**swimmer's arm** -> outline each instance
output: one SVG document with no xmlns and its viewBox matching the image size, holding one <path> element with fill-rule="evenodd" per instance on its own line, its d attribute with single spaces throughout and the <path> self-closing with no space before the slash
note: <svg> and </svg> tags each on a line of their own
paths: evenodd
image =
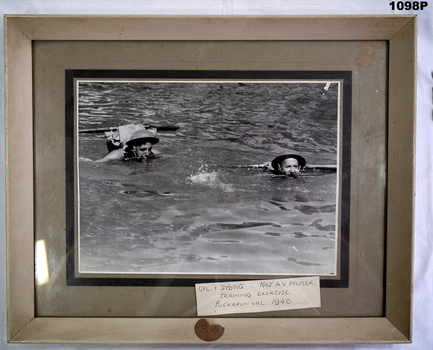
<svg viewBox="0 0 433 350">
<path fill-rule="evenodd" d="M 98 160 L 95 161 L 97 162 L 106 162 L 114 160 L 122 160 L 123 158 L 123 149 L 117 149 L 112 151 L 103 158 Z"/>
</svg>

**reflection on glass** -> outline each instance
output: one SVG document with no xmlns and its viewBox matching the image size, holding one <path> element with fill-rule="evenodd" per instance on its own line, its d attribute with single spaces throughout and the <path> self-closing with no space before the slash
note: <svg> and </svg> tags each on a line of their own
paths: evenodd
<svg viewBox="0 0 433 350">
<path fill-rule="evenodd" d="M 45 241 L 44 240 L 40 240 L 36 242 L 36 281 L 38 285 L 42 285 L 49 282 L 49 273 L 48 262 L 47 258 Z"/>
</svg>

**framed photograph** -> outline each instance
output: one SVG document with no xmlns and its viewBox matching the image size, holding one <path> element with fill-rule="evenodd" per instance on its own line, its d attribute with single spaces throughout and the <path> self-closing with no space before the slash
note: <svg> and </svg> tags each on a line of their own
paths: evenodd
<svg viewBox="0 0 433 350">
<path fill-rule="evenodd" d="M 350 170 L 351 72 L 211 71 L 82 71 L 69 70 L 66 79 L 68 108 L 67 115 L 71 144 L 65 149 L 79 152 L 67 154 L 71 178 L 67 183 L 67 193 L 76 193 L 79 202 L 69 195 L 67 208 L 74 208 L 77 201 L 79 229 L 72 229 L 68 234 L 70 266 L 78 265 L 67 271 L 70 284 L 161 284 L 166 279 L 153 276 L 167 274 L 180 276 L 165 282 L 171 285 L 193 285 L 198 277 L 205 281 L 218 279 L 311 275 L 322 275 L 322 285 L 348 285 L 349 198 L 340 195 L 349 192 L 349 176 L 337 176 Z M 149 137 L 150 153 L 127 145 L 141 137 Z M 70 210 L 70 227 L 74 228 L 75 212 Z M 280 161 L 290 166 L 287 171 L 275 165 Z M 74 192 L 75 176 L 78 180 L 78 189 Z M 78 148 L 71 142 L 78 138 Z M 123 280 L 109 278 L 121 275 Z M 76 158 L 79 166 L 74 174 Z M 129 275 L 134 281 L 123 278 Z"/>
<path fill-rule="evenodd" d="M 9 342 L 198 344 L 208 342 L 219 344 L 363 343 L 411 341 L 411 301 L 415 83 L 415 16 L 255 17 L 6 16 L 6 87 L 8 288 Z M 256 309 L 209 318 L 198 317 L 200 304 L 195 287 L 224 283 L 264 281 L 268 283 L 298 277 L 318 278 L 320 306 L 263 310 Z"/>
</svg>

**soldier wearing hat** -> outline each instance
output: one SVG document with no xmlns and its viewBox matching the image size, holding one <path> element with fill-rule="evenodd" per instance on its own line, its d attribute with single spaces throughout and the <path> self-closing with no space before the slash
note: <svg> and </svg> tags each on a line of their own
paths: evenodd
<svg viewBox="0 0 433 350">
<path fill-rule="evenodd" d="M 153 145 L 159 142 L 159 140 L 152 131 L 145 129 L 139 129 L 132 134 L 129 139 L 125 144 L 123 148 L 115 149 L 113 150 L 102 159 L 97 160 L 97 162 L 104 162 L 114 160 L 136 160 L 140 161 L 147 158 L 151 158 L 155 156 L 155 154 L 152 149 Z"/>
<path fill-rule="evenodd" d="M 277 157 L 270 162 L 267 162 L 259 166 L 265 168 L 271 171 L 275 175 L 284 175 L 294 177 L 300 176 L 300 173 L 305 171 L 306 163 L 305 158 L 299 155 L 295 154 L 286 154 Z"/>
</svg>

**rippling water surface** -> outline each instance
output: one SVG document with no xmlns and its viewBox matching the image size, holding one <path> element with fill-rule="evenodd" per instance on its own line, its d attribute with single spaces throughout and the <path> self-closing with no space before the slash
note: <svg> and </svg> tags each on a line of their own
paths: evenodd
<svg viewBox="0 0 433 350">
<path fill-rule="evenodd" d="M 152 124 L 180 125 L 176 132 L 162 132 L 158 134 L 160 141 L 154 148 L 162 153 L 155 159 L 143 163 L 119 161 L 98 164 L 87 160 L 102 158 L 107 152 L 103 133 L 80 134 L 79 142 L 80 224 L 80 272 L 154 273 L 165 272 L 186 273 L 291 275 L 302 274 L 328 275 L 335 273 L 336 249 L 336 174 L 314 174 L 295 179 L 279 179 L 262 170 L 232 167 L 244 164 L 259 164 L 289 152 L 302 154 L 310 164 L 337 164 L 337 85 L 333 83 L 327 95 L 321 96 L 323 83 L 261 84 L 257 83 L 146 83 L 94 82 L 79 84 L 79 128 L 95 128 L 147 121 Z"/>
</svg>

